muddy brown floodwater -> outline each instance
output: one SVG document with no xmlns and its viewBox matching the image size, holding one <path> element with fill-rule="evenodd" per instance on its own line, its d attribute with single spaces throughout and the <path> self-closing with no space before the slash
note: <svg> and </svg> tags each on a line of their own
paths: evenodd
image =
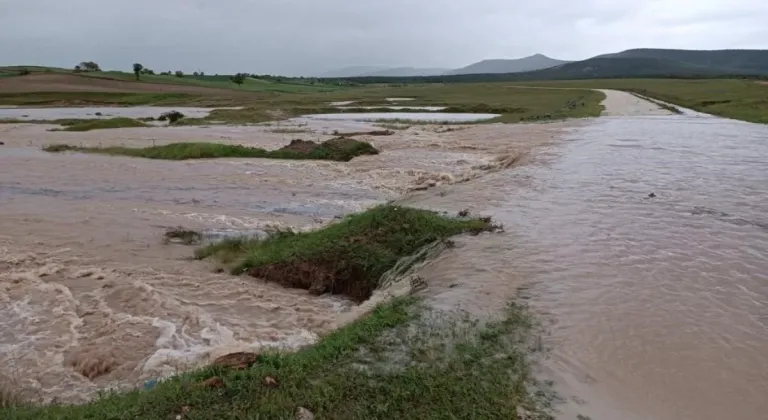
<svg viewBox="0 0 768 420">
<path fill-rule="evenodd" d="M 469 184 L 427 192 L 405 199 L 403 203 L 450 210 L 473 206 L 506 224 L 507 234 L 462 241 L 421 273 L 430 280 L 435 303 L 450 307 L 460 306 L 477 313 L 495 311 L 523 285 L 522 294 L 543 322 L 543 345 L 548 348 L 537 371 L 541 378 L 555 380 L 555 388 L 566 401 L 558 406 L 560 418 L 572 420 L 580 414 L 596 420 L 763 419 L 768 411 L 768 173 L 768 127 L 689 112 L 679 116 L 640 116 L 624 108 L 611 110 L 616 117 L 604 117 L 568 131 L 561 142 L 542 151 L 536 164 L 489 175 Z"/>
<path fill-rule="evenodd" d="M 420 126 L 388 136 L 364 137 L 382 151 L 381 155 L 356 158 L 348 163 L 249 159 L 227 159 L 177 162 L 77 154 L 48 154 L 40 146 L 55 143 L 144 146 L 196 139 L 277 149 L 296 137 L 323 141 L 331 131 L 362 131 L 376 128 L 359 122 L 296 122 L 267 126 L 176 127 L 100 130 L 82 133 L 50 132 L 45 125 L 0 124 L 0 209 L 0 374 L 32 400 L 74 402 L 87 400 L 100 389 L 115 387 L 127 388 L 203 364 L 224 353 L 268 347 L 296 348 L 313 342 L 353 305 L 337 297 L 311 297 L 305 291 L 288 290 L 247 278 L 212 273 L 212 267 L 203 262 L 189 261 L 193 247 L 163 243 L 164 229 L 180 225 L 216 236 L 258 233 L 276 227 L 308 228 L 402 195 L 408 191 L 467 181 L 523 161 L 530 150 L 558 138 L 566 124 L 551 125 L 456 127 Z M 305 133 L 281 134 L 287 128 Z"/>
<path fill-rule="evenodd" d="M 424 297 L 437 307 L 482 315 L 496 313 L 510 299 L 522 294 L 542 322 L 543 346 L 536 375 L 553 381 L 564 403 L 556 405 L 561 418 L 572 420 L 580 414 L 594 419 L 762 419 L 768 411 L 768 180 L 768 127 L 691 113 L 672 115 L 629 95 L 608 91 L 606 118 L 547 124 L 489 125 L 450 131 L 445 127 L 415 127 L 388 137 L 368 137 L 383 153 L 345 163 L 232 160 L 169 162 L 74 154 L 50 155 L 39 151 L 39 145 L 56 142 L 141 145 L 193 139 L 278 147 L 295 137 L 318 140 L 336 127 L 360 129 L 359 122 L 304 121 L 311 133 L 286 136 L 270 132 L 275 127 L 238 127 L 125 129 L 78 133 L 50 133 L 41 126 L 0 126 L 5 145 L 0 150 L 0 371 L 43 400 L 82 401 L 104 386 L 137 386 L 142 380 L 197 366 L 224 352 L 268 346 L 296 347 L 308 343 L 349 315 L 351 305 L 343 300 L 273 287 L 251 279 L 211 273 L 208 265 L 184 260 L 191 248 L 161 243 L 163 227 L 181 224 L 219 234 L 256 231 L 276 224 L 307 228 L 385 200 L 449 211 L 467 209 L 495 217 L 506 225 L 506 233 L 456 239 L 457 246 L 425 265 L 419 274 L 429 283 Z M 89 379 L 81 373 L 103 373 Z"/>
</svg>

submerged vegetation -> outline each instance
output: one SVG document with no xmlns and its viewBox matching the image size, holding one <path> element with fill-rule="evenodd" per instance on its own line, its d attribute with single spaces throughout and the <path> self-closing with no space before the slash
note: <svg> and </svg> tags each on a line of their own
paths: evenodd
<svg viewBox="0 0 768 420">
<path fill-rule="evenodd" d="M 81 132 L 99 129 L 128 128 L 129 127 L 148 127 L 148 125 L 141 121 L 135 119 L 122 117 L 115 117 L 117 118 L 103 119 L 75 120 L 60 122 L 60 125 L 65 127 L 61 129 L 56 129 L 53 131 L 70 131 Z"/>
<path fill-rule="evenodd" d="M 231 239 L 202 248 L 195 254 L 199 258 L 214 257 L 228 266 L 234 274 L 247 273 L 255 277 L 282 284 L 287 287 L 306 289 L 315 294 L 331 293 L 344 295 L 359 301 L 367 299 L 377 287 L 380 277 L 395 265 L 399 259 L 415 253 L 422 247 L 464 232 L 477 233 L 496 229 L 489 219 L 453 219 L 430 211 L 389 205 L 383 205 L 361 213 L 353 215 L 319 230 L 303 233 L 281 232 L 263 240 L 253 239 Z"/>
<path fill-rule="evenodd" d="M 320 143 L 315 143 L 311 141 L 293 140 L 289 145 L 277 150 L 267 150 L 260 148 L 244 146 L 202 142 L 192 143 L 174 143 L 143 148 L 117 147 L 83 147 L 64 144 L 49 145 L 42 149 L 48 152 L 75 152 L 138 157 L 151 159 L 172 160 L 206 159 L 211 158 L 250 158 L 330 160 L 339 161 L 348 161 L 358 156 L 378 154 L 378 150 L 366 142 L 345 138 L 336 138 Z"/>
</svg>

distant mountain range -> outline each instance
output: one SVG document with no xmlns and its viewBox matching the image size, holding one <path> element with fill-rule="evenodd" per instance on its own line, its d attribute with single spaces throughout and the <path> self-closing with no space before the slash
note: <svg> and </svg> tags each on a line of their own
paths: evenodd
<svg viewBox="0 0 768 420">
<path fill-rule="evenodd" d="M 519 59 L 496 59 L 484 60 L 459 69 L 402 67 L 394 68 L 371 66 L 356 66 L 339 69 L 326 73 L 321 77 L 400 77 L 475 74 L 500 73 L 512 73 L 543 69 L 552 67 L 569 62 L 567 61 L 552 59 L 539 53 L 535 55 Z"/>
<path fill-rule="evenodd" d="M 494 59 L 484 60 L 459 69 L 449 71 L 443 74 L 450 75 L 473 74 L 487 74 L 514 73 L 539 70 L 553 67 L 570 62 L 554 59 L 541 54 L 536 54 L 531 56 L 519 59 Z"/>
<path fill-rule="evenodd" d="M 684 50 L 662 49 L 632 49 L 616 53 L 600 55 L 586 60 L 569 62 L 555 59 L 539 54 L 519 59 L 504 59 L 484 60 L 459 69 L 443 71 L 443 69 L 389 68 L 377 68 L 359 72 L 347 71 L 343 76 L 341 70 L 333 73 L 339 75 L 325 77 L 369 78 L 401 80 L 413 77 L 422 78 L 426 81 L 490 80 L 547 80 L 634 77 L 710 77 L 735 75 L 768 76 L 768 50 Z"/>
</svg>

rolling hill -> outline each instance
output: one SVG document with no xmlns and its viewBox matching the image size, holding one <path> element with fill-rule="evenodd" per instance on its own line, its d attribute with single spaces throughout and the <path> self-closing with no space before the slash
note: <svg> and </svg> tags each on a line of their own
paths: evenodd
<svg viewBox="0 0 768 420">
<path fill-rule="evenodd" d="M 623 78 L 713 78 L 745 76 L 756 78 L 768 78 L 768 50 L 715 50 L 709 51 L 689 50 L 635 49 L 612 54 L 606 54 L 580 61 L 566 62 L 551 67 L 530 71 L 500 73 L 492 71 L 491 67 L 468 69 L 471 73 L 421 77 L 361 77 L 349 79 L 359 83 L 374 83 L 391 82 L 395 83 L 424 82 L 428 83 L 516 81 Z M 474 73 L 483 70 L 487 73 Z"/>
<path fill-rule="evenodd" d="M 530 71 L 547 68 L 567 63 L 569 61 L 557 60 L 540 54 L 536 54 L 528 57 L 517 59 L 487 59 L 458 69 L 432 68 L 398 67 L 394 68 L 370 66 L 354 66 L 331 71 L 322 76 L 328 78 L 357 77 L 407 77 L 453 75 L 475 74 L 510 73 Z"/>
<path fill-rule="evenodd" d="M 450 69 L 440 68 L 424 68 L 402 67 L 393 68 L 376 71 L 363 74 L 362 76 L 373 77 L 392 77 L 425 76 L 440 75 L 446 73 Z"/>
<path fill-rule="evenodd" d="M 326 72 L 319 77 L 330 78 L 357 77 L 363 75 L 387 70 L 389 67 L 381 66 L 350 66 Z"/>
<path fill-rule="evenodd" d="M 450 75 L 477 74 L 514 73 L 532 71 L 549 68 L 568 63 L 568 61 L 553 59 L 541 54 L 536 54 L 531 56 L 519 59 L 494 59 L 484 60 L 470 65 L 463 68 L 450 71 L 444 74 Z"/>
<path fill-rule="evenodd" d="M 703 68 L 714 69 L 719 72 L 725 72 L 737 74 L 764 74 L 768 72 L 768 51 L 764 50 L 687 50 L 665 49 L 632 49 L 617 53 L 602 55 L 594 58 L 624 58 L 669 60 Z"/>
</svg>

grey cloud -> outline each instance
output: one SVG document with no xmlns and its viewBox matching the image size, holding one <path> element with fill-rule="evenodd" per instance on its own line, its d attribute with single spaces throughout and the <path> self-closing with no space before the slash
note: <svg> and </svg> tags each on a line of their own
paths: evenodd
<svg viewBox="0 0 768 420">
<path fill-rule="evenodd" d="M 354 65 L 414 66 L 419 67 L 459 67 L 484 58 L 512 58 L 540 52 L 561 59 L 578 59 L 635 47 L 688 48 L 768 48 L 768 3 L 763 0 L 585 0 L 577 2 L 562 0 L 515 2 L 507 0 L 435 0 L 418 2 L 410 0 L 221 0 L 217 2 L 198 0 L 134 0 L 128 3 L 99 0 L 0 0 L 0 64 L 43 64 L 69 67 L 81 60 L 95 60 L 105 68 L 128 69 L 135 60 L 157 70 L 203 70 L 209 73 L 246 71 L 258 73 L 317 74 L 330 69 Z"/>
</svg>

